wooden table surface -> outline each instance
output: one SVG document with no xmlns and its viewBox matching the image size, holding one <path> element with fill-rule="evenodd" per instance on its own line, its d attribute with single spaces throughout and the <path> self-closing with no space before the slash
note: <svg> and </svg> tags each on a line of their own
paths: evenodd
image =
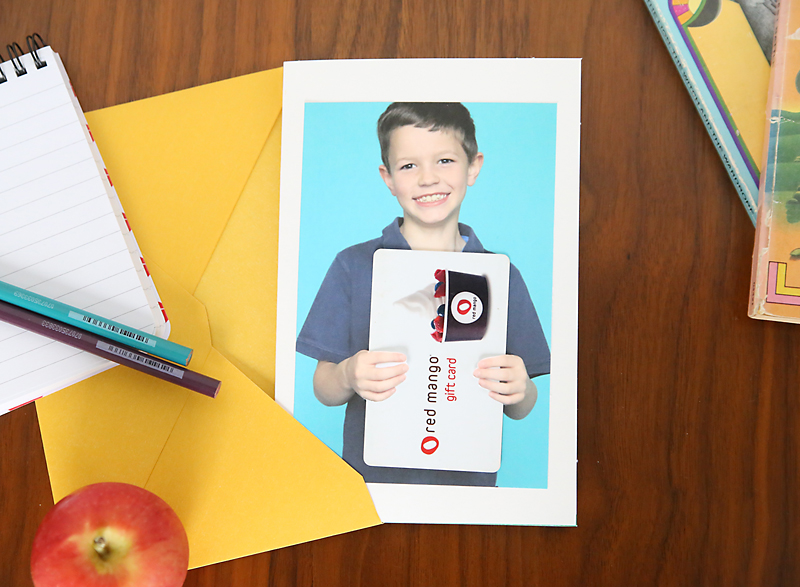
<svg viewBox="0 0 800 587">
<path fill-rule="evenodd" d="M 405 57 L 583 57 L 580 240 L 578 470 L 578 528 L 387 525 L 190 571 L 186 586 L 444 586 L 795 585 L 800 581 L 800 365 L 791 348 L 800 342 L 799 326 L 752 321 L 746 316 L 753 228 L 642 1 L 572 0 L 361 1 L 357 0 L 164 0 L 4 0 L 0 6 L 0 42 L 24 41 L 26 35 L 37 31 L 61 54 L 85 111 L 279 66 L 288 59 Z M 28 564 L 35 529 L 53 503 L 35 410 L 32 404 L 0 418 L 0 585 L 12 587 L 31 585 Z"/>
</svg>

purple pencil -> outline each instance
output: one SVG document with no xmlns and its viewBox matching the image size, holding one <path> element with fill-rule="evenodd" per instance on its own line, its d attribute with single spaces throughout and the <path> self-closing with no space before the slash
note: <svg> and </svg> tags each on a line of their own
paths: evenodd
<svg viewBox="0 0 800 587">
<path fill-rule="evenodd" d="M 152 356 L 111 340 L 40 315 L 17 306 L 0 301 L 0 320 L 32 332 L 36 333 L 114 362 L 140 371 L 210 397 L 216 397 L 221 385 L 219 381 Z"/>
</svg>

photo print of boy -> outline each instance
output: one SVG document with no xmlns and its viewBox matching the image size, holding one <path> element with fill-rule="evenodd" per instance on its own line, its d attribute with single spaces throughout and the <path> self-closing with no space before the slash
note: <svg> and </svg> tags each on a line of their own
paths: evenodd
<svg viewBox="0 0 800 587">
<path fill-rule="evenodd" d="M 389 105 L 378 119 L 377 130 L 381 161 L 378 174 L 403 213 L 384 228 L 380 237 L 347 247 L 336 255 L 322 282 L 297 337 L 296 351 L 317 361 L 312 383 L 314 395 L 325 406 L 345 406 L 341 456 L 369 482 L 477 486 L 496 486 L 497 473 L 367 466 L 363 458 L 366 401 L 383 401 L 393 395 L 408 371 L 405 354 L 368 350 L 373 254 L 380 249 L 488 253 L 472 228 L 458 220 L 468 189 L 475 184 L 484 165 L 484 154 L 479 151 L 473 119 L 468 109 L 461 103 L 427 102 L 396 102 Z M 506 354 L 480 360 L 472 374 L 491 397 L 502 404 L 505 415 L 514 420 L 524 419 L 537 403 L 537 387 L 532 379 L 550 372 L 550 352 L 540 320 L 520 271 L 512 264 L 510 268 Z M 514 213 L 498 205 L 498 214 Z"/>
</svg>

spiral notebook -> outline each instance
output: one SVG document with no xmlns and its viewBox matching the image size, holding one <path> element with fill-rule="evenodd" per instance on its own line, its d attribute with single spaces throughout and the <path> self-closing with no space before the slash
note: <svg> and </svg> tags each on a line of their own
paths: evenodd
<svg viewBox="0 0 800 587">
<path fill-rule="evenodd" d="M 36 35 L 29 37 L 27 54 L 17 43 L 7 46 L 9 59 L 0 64 L 0 280 L 120 322 L 158 336 L 167 337 L 170 325 L 109 175 L 58 54 Z M 0 322 L 0 415 L 115 365 L 95 356 Z"/>
</svg>

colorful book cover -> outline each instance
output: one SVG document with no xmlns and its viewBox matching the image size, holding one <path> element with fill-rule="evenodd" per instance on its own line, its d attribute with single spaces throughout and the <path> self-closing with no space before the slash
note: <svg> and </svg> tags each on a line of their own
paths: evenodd
<svg viewBox="0 0 800 587">
<path fill-rule="evenodd" d="M 758 181 L 764 141 L 763 129 L 766 122 L 766 102 L 777 0 L 750 2 L 742 0 L 645 0 L 655 22 L 750 217 L 755 223 L 758 194 Z"/>
<path fill-rule="evenodd" d="M 769 93 L 770 118 L 765 140 L 767 144 L 764 163 L 753 261 L 752 284 L 749 314 L 755 318 L 791 322 L 800 322 L 800 215 L 800 3 L 784 0 L 780 5 L 776 26 L 772 69 Z"/>
</svg>

